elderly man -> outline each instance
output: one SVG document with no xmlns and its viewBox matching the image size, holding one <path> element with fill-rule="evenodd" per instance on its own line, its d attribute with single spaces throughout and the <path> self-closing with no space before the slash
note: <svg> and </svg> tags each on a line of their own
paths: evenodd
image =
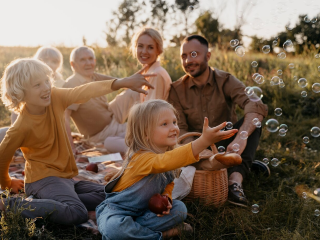
<svg viewBox="0 0 320 240">
<path fill-rule="evenodd" d="M 242 185 L 243 179 L 250 171 L 261 133 L 261 128 L 257 128 L 252 122 L 253 118 L 258 118 L 261 122 L 267 115 L 267 106 L 260 101 L 256 102 L 252 102 L 247 96 L 244 91 L 245 87 L 237 78 L 226 72 L 209 67 L 208 64 L 211 54 L 208 50 L 208 42 L 204 37 L 197 35 L 191 35 L 183 40 L 181 48 L 181 62 L 185 75 L 172 84 L 168 100 L 177 110 L 179 114 L 179 121 L 180 135 L 190 132 L 201 132 L 203 123 L 204 117 L 208 117 L 210 126 L 213 127 L 225 121 L 229 121 L 233 123 L 233 128 L 239 129 L 238 135 L 223 141 L 216 144 L 216 146 L 224 146 L 227 152 L 232 152 L 232 146 L 237 143 L 239 147 L 238 153 L 242 156 L 242 164 L 234 167 L 228 168 L 229 180 L 229 189 L 228 198 L 231 203 L 242 206 L 246 206 L 248 202 L 243 192 Z M 254 161 L 255 168 L 261 170 L 267 174 L 270 174 L 268 167 L 263 163 Z M 244 118 L 238 121 L 235 110 L 236 104 L 244 110 Z M 241 139 L 239 132 L 245 131 L 249 134 L 247 139 Z M 190 142 L 193 138 L 187 138 L 183 143 Z"/>
<path fill-rule="evenodd" d="M 70 118 L 72 118 L 80 133 L 84 135 L 90 142 L 103 142 L 109 152 L 125 152 L 127 148 L 124 140 L 125 134 L 126 124 L 124 123 L 128 115 L 129 110 L 132 105 L 140 99 L 139 93 L 127 89 L 117 96 L 112 102 L 108 103 L 106 96 L 94 98 L 83 104 L 74 104 L 68 107 L 65 113 L 65 120 L 67 132 L 73 150 L 75 153 L 75 148 L 72 140 L 70 126 Z M 112 77 L 94 73 L 96 62 L 94 51 L 90 48 L 83 46 L 75 49 L 71 52 L 70 59 L 70 63 L 74 74 L 66 80 L 66 82 L 63 87 L 66 88 L 73 88 L 89 82 L 94 81 L 113 79 Z"/>
</svg>

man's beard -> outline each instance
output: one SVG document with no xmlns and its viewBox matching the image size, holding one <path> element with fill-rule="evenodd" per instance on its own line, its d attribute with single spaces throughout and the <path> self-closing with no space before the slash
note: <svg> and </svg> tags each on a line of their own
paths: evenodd
<svg viewBox="0 0 320 240">
<path fill-rule="evenodd" d="M 201 76 L 206 70 L 208 66 L 207 60 L 205 58 L 204 61 L 203 61 L 199 64 L 193 64 L 187 65 L 184 69 L 185 73 L 190 76 L 194 78 Z M 188 66 L 199 66 L 199 70 L 197 72 L 193 73 L 193 74 L 187 71 Z"/>
</svg>

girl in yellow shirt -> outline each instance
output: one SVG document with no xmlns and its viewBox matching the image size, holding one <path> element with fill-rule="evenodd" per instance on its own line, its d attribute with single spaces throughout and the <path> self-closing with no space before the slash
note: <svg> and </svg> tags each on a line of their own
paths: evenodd
<svg viewBox="0 0 320 240">
<path fill-rule="evenodd" d="M 177 123 L 176 112 L 172 105 L 163 100 L 150 100 L 133 106 L 129 114 L 125 141 L 129 148 L 121 175 L 110 182 L 105 186 L 106 198 L 96 209 L 98 227 L 104 239 L 162 239 L 162 237 L 170 237 L 178 234 L 178 230 L 175 226 L 182 223 L 186 219 L 187 213 L 187 209 L 183 202 L 176 200 L 172 200 L 171 194 L 174 186 L 173 180 L 176 175 L 175 170 L 180 167 L 188 165 L 197 161 L 199 153 L 214 143 L 233 136 L 238 130 L 220 131 L 227 123 L 223 123 L 216 127 L 212 128 L 208 127 L 208 119 L 204 118 L 203 133 L 200 138 L 186 145 L 176 148 L 179 134 L 179 129 Z M 150 197 L 158 193 L 166 196 L 168 206 L 166 211 L 159 215 L 152 212 L 148 209 L 148 204 Z M 184 224 L 184 229 L 190 229 L 190 225 Z"/>
</svg>

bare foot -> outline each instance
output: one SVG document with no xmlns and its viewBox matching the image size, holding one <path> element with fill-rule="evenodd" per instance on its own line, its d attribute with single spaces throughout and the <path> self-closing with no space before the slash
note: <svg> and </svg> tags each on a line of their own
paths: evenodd
<svg viewBox="0 0 320 240">
<path fill-rule="evenodd" d="M 176 236 L 181 233 L 181 231 L 193 232 L 193 229 L 190 224 L 184 223 L 183 224 L 183 228 L 182 228 L 179 226 L 176 227 L 168 230 L 164 232 L 162 232 L 163 238 L 170 238 L 174 236 Z"/>
</svg>

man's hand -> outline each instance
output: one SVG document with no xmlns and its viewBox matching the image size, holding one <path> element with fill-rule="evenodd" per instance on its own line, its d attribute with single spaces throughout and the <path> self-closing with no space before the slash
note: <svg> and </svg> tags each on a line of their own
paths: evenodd
<svg viewBox="0 0 320 240">
<path fill-rule="evenodd" d="M 115 80 L 112 85 L 112 90 L 117 90 L 121 88 L 129 88 L 134 91 L 148 95 L 146 94 L 148 94 L 146 90 L 142 89 L 143 86 L 145 86 L 149 88 L 155 88 L 144 78 L 148 77 L 152 77 L 157 75 L 155 74 L 142 74 L 142 73 L 145 69 L 148 66 L 144 66 L 143 68 L 133 75 L 129 77 Z"/>
<path fill-rule="evenodd" d="M 14 179 L 11 179 L 11 184 L 10 188 L 12 193 L 19 193 L 20 190 L 24 188 L 24 180 L 16 179 L 12 178 Z"/>
<path fill-rule="evenodd" d="M 247 139 L 245 139 L 235 138 L 227 147 L 226 152 L 229 153 L 227 152 L 232 152 L 236 153 L 240 155 L 242 154 L 247 145 Z M 239 150 L 237 151 L 234 150 L 233 147 L 234 144 L 238 144 L 239 146 Z"/>
</svg>

